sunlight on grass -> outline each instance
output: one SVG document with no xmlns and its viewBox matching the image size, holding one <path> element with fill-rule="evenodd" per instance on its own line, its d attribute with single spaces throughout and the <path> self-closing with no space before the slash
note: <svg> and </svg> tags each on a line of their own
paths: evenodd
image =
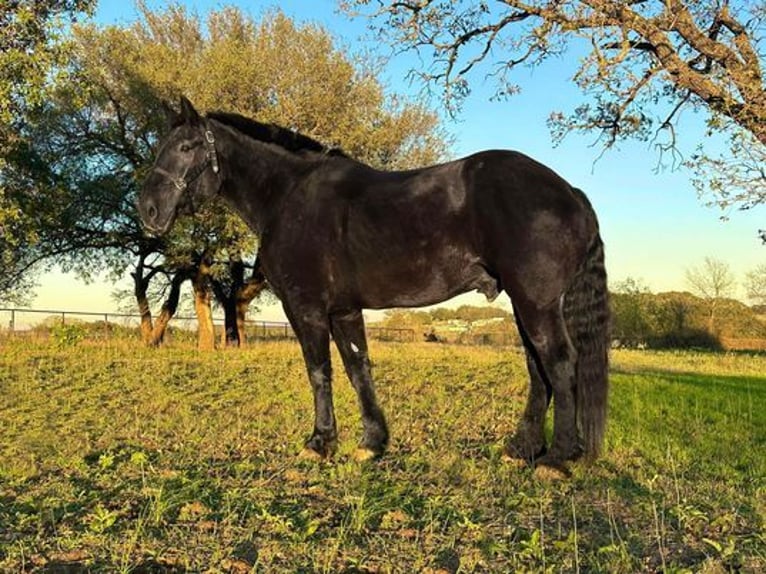
<svg viewBox="0 0 766 574">
<path fill-rule="evenodd" d="M 614 354 L 610 416 L 604 456 L 590 466 L 577 464 L 570 482 L 536 482 L 530 469 L 516 469 L 502 462 L 500 446 L 520 416 L 526 391 L 524 360 L 518 350 L 426 344 L 371 344 L 377 388 L 393 434 L 390 452 L 378 463 L 357 464 L 350 458 L 361 431 L 356 399 L 334 354 L 336 407 L 340 430 L 340 449 L 333 462 L 309 463 L 296 457 L 313 421 L 312 401 L 297 343 L 263 343 L 247 349 L 200 354 L 184 344 L 152 351 L 127 343 L 100 345 L 78 342 L 67 348 L 41 341 L 1 339 L 0 398 L 3 426 L 0 442 L 0 572 L 82 567 L 98 571 L 173 570 L 243 572 L 638 572 L 759 572 L 766 568 L 766 456 L 766 357 L 759 355 L 619 351 Z"/>
</svg>

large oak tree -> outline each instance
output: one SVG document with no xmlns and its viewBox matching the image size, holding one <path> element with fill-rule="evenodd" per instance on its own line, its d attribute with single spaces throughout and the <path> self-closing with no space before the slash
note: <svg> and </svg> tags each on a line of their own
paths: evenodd
<svg viewBox="0 0 766 574">
<path fill-rule="evenodd" d="M 183 93 L 200 109 L 233 111 L 290 127 L 380 167 L 404 167 L 436 161 L 445 155 L 445 140 L 435 114 L 415 104 L 388 95 L 371 71 L 337 49 L 330 34 L 317 25 L 298 25 L 279 12 L 271 12 L 257 22 L 233 7 L 210 12 L 204 20 L 177 5 L 155 12 L 140 4 L 141 20 L 127 27 L 83 25 L 73 27 L 71 59 L 24 135 L 30 143 L 7 174 L 26 203 L 24 213 L 39 213 L 38 229 L 41 254 L 84 276 L 106 269 L 116 275 L 131 267 L 146 340 L 161 341 L 162 330 L 153 325 L 148 298 L 151 283 L 163 279 L 166 296 L 159 323 L 163 327 L 177 306 L 179 284 L 188 279 L 192 282 L 205 346 L 213 344 L 209 305 L 215 293 L 227 314 L 227 336 L 236 343 L 242 339 L 242 320 L 250 300 L 261 291 L 263 281 L 254 262 L 258 242 L 241 221 L 216 204 L 209 204 L 199 217 L 183 219 L 167 239 L 160 240 L 143 235 L 133 203 L 165 122 L 161 100 L 175 101 Z"/>
</svg>

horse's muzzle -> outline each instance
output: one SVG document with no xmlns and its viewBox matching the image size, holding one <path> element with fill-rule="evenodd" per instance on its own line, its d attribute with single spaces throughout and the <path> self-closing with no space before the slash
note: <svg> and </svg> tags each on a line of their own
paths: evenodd
<svg viewBox="0 0 766 574">
<path fill-rule="evenodd" d="M 174 217 L 170 216 L 163 216 L 162 211 L 157 205 L 152 198 L 143 195 L 136 201 L 136 206 L 142 223 L 145 229 L 153 235 L 160 236 L 167 232 L 173 223 Z"/>
</svg>

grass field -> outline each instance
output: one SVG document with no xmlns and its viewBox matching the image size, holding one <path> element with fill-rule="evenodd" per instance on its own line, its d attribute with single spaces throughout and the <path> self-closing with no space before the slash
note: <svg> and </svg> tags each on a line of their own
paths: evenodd
<svg viewBox="0 0 766 574">
<path fill-rule="evenodd" d="M 545 483 L 501 460 L 501 444 L 520 416 L 527 386 L 522 356 L 515 350 L 419 344 L 373 344 L 371 349 L 380 398 L 392 432 L 391 451 L 378 463 L 357 464 L 350 459 L 361 427 L 353 392 L 337 366 L 335 390 L 341 444 L 333 462 L 307 462 L 296 457 L 312 424 L 311 397 L 296 343 L 263 343 L 244 350 L 200 354 L 189 348 L 145 349 L 125 343 L 58 345 L 42 341 L 0 339 L 0 572 L 460 572 L 766 572 L 766 355 L 622 352 L 614 353 L 609 425 L 604 456 L 591 466 L 575 465 L 571 481 Z"/>
</svg>

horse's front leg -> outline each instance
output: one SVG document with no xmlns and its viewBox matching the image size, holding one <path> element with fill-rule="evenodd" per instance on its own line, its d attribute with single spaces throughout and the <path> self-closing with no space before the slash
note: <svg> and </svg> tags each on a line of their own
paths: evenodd
<svg viewBox="0 0 766 574">
<path fill-rule="evenodd" d="M 387 446 L 389 435 L 384 415 L 376 400 L 372 377 L 363 318 L 360 310 L 354 310 L 331 315 L 331 328 L 334 340 L 343 360 L 346 372 L 356 392 L 361 412 L 363 427 L 363 437 L 355 454 L 356 460 L 364 460 L 376 458 L 383 454 Z"/>
<path fill-rule="evenodd" d="M 309 458 L 330 458 L 337 448 L 337 432 L 332 393 L 332 373 L 329 349 L 329 325 L 327 317 L 320 312 L 307 312 L 283 306 L 300 343 L 313 395 L 315 416 L 313 432 L 306 442 L 302 455 Z"/>
</svg>

